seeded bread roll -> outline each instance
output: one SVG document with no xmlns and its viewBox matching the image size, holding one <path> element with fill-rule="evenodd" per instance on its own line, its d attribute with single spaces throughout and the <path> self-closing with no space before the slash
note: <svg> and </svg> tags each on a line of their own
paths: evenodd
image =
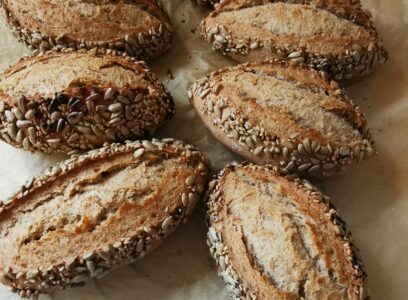
<svg viewBox="0 0 408 300">
<path fill-rule="evenodd" d="M 302 1 L 248 0 L 225 0 L 217 6 L 216 10 L 203 20 L 201 26 L 202 35 L 214 48 L 240 62 L 251 62 L 269 58 L 282 58 L 310 66 L 316 69 L 325 71 L 332 75 L 335 80 L 348 79 L 370 73 L 375 65 L 387 60 L 387 54 L 372 22 L 370 13 L 364 10 L 359 1 L 351 0 L 342 1 L 338 0 L 323 1 L 317 0 Z"/>
<path fill-rule="evenodd" d="M 102 48 L 113 52 L 117 50 L 124 51 L 129 55 L 144 60 L 150 60 L 162 54 L 170 48 L 173 34 L 173 28 L 167 15 L 160 5 L 159 1 L 151 0 L 113 1 L 59 0 L 0 0 L 0 4 L 4 9 L 7 23 L 21 42 L 25 43 L 31 49 L 37 49 L 41 51 L 46 51 L 54 48 L 61 49 L 66 48 L 83 49 Z"/>
<path fill-rule="evenodd" d="M 369 299 L 366 294 L 365 283 L 366 276 L 357 250 L 351 242 L 351 236 L 345 227 L 345 223 L 338 216 L 334 207 L 325 196 L 308 182 L 292 176 L 286 176 L 280 171 L 269 166 L 243 165 L 226 167 L 217 179 L 210 183 L 210 194 L 207 204 L 208 223 L 209 225 L 207 242 L 211 253 L 217 263 L 219 274 L 224 280 L 234 299 L 310 299 L 327 300 L 331 299 L 356 300 Z"/>
<path fill-rule="evenodd" d="M 131 262 L 142 257 L 154 248 L 181 223 L 185 221 L 202 195 L 207 179 L 209 164 L 206 158 L 197 151 L 195 147 L 170 139 L 161 140 L 128 142 L 124 144 L 113 144 L 66 161 L 46 171 L 44 175 L 37 177 L 22 187 L 20 192 L 8 200 L 0 203 L 0 280 L 14 289 L 20 296 L 27 297 L 41 293 L 47 293 L 57 286 L 63 288 L 77 285 L 84 282 L 88 277 L 101 277 L 116 265 Z"/>
<path fill-rule="evenodd" d="M 370 158 L 375 153 L 374 144 L 371 140 L 365 117 L 344 93 L 335 82 L 327 80 L 322 73 L 283 61 L 272 60 L 261 62 L 241 65 L 216 71 L 193 85 L 188 94 L 190 101 L 205 124 L 216 138 L 232 150 L 247 159 L 257 163 L 269 163 L 309 177 L 326 177 L 334 174 L 357 162 Z"/>
<path fill-rule="evenodd" d="M 130 139 L 143 136 L 154 131 L 174 115 L 174 104 L 172 98 L 154 74 L 148 70 L 144 63 L 120 56 L 96 53 L 95 49 L 84 54 L 72 51 L 62 52 L 51 51 L 43 55 L 22 59 L 3 73 L 0 77 L 0 137 L 11 145 L 31 151 L 72 153 L 97 147 L 107 142 Z"/>
</svg>

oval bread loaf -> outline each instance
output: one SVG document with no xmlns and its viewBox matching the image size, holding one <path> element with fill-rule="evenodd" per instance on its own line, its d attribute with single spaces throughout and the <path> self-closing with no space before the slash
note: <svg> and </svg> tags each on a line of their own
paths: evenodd
<svg viewBox="0 0 408 300">
<path fill-rule="evenodd" d="M 365 117 L 353 104 L 335 82 L 326 80 L 319 72 L 283 61 L 271 60 L 257 63 L 240 65 L 236 67 L 222 69 L 195 83 L 189 92 L 189 99 L 200 117 L 215 137 L 232 150 L 249 160 L 258 163 L 270 163 L 310 177 L 329 176 L 355 163 L 371 157 L 375 152 L 366 123 Z"/>
<path fill-rule="evenodd" d="M 357 250 L 353 245 L 345 224 L 338 216 L 335 209 L 329 201 L 307 181 L 287 176 L 272 167 L 251 165 L 226 167 L 216 180 L 210 183 L 210 194 L 207 204 L 208 222 L 209 226 L 207 242 L 211 253 L 217 263 L 219 274 L 224 280 L 234 299 L 281 299 L 358 300 L 369 299 L 366 294 L 365 283 L 366 276 Z"/>
<path fill-rule="evenodd" d="M 195 147 L 170 139 L 161 140 L 128 142 L 124 144 L 112 144 L 64 162 L 47 170 L 45 174 L 30 181 L 12 198 L 0 204 L 0 280 L 11 287 L 23 297 L 29 297 L 36 294 L 49 292 L 55 285 L 64 288 L 81 284 L 89 277 L 94 278 L 103 276 L 114 266 L 140 258 L 153 249 L 188 216 L 203 193 L 209 170 L 209 164 L 206 158 L 197 151 Z"/>
<path fill-rule="evenodd" d="M 310 66 L 316 69 L 326 71 L 336 79 L 347 79 L 368 74 L 377 63 L 384 62 L 387 58 L 387 54 L 371 20 L 371 16 L 367 11 L 363 10 L 359 1 L 340 1 L 336 0 L 324 1 L 317 0 L 305 1 L 247 0 L 226 0 L 219 4 L 214 12 L 202 21 L 201 28 L 202 35 L 216 49 L 240 62 L 251 62 L 268 58 L 282 58 Z"/>
<path fill-rule="evenodd" d="M 33 49 L 45 51 L 55 48 L 59 49 L 66 48 L 82 49 L 101 48 L 111 51 L 119 50 L 139 59 L 148 60 L 156 57 L 170 49 L 173 32 L 173 28 L 168 17 L 157 0 L 108 1 L 62 0 L 0 0 L 5 12 L 8 24 L 21 41 Z"/>
<path fill-rule="evenodd" d="M 52 51 L 43 55 L 22 59 L 3 73 L 0 77 L 0 137 L 11 145 L 31 151 L 52 152 L 72 152 L 91 149 L 108 142 L 140 137 L 152 132 L 165 123 L 174 113 L 174 104 L 172 98 L 154 74 L 143 64 L 127 57 L 104 54 L 97 54 L 92 50 L 86 53 L 80 53 L 71 51 L 61 52 Z"/>
</svg>

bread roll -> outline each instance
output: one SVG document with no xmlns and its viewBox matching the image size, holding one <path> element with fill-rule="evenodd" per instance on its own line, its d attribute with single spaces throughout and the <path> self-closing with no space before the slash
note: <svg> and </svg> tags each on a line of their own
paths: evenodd
<svg viewBox="0 0 408 300">
<path fill-rule="evenodd" d="M 208 222 L 209 226 L 207 239 L 211 254 L 217 263 L 219 273 L 225 282 L 234 299 L 277 299 L 352 300 L 369 299 L 365 291 L 366 277 L 357 249 L 352 244 L 350 235 L 345 227 L 345 223 L 339 218 L 333 205 L 307 181 L 288 176 L 272 167 L 251 165 L 226 167 L 216 180 L 210 183 L 211 190 L 207 205 Z"/>
<path fill-rule="evenodd" d="M 242 0 L 224 0 L 216 8 L 201 24 L 201 31 L 206 40 L 216 49 L 240 62 L 251 62 L 268 58 L 281 58 L 328 72 L 335 80 L 348 79 L 368 74 L 377 64 L 385 61 L 388 57 L 381 40 L 372 22 L 371 15 L 361 7 L 360 1 L 349 0 L 343 1 L 336 0 L 324 1 L 317 0 L 305 1 Z"/>
<path fill-rule="evenodd" d="M 12 145 L 30 151 L 73 153 L 98 147 L 107 142 L 120 141 L 140 137 L 153 132 L 174 115 L 174 104 L 172 98 L 154 74 L 148 70 L 144 63 L 120 56 L 98 53 L 91 51 L 85 53 L 52 51 L 42 55 L 22 59 L 0 75 L 0 138 Z"/>
<path fill-rule="evenodd" d="M 32 180 L 22 187 L 19 192 L 8 200 L 0 203 L 0 280 L 24 297 L 50 292 L 54 287 L 62 288 L 80 285 L 88 278 L 100 278 L 117 265 L 131 262 L 144 256 L 159 245 L 164 238 L 175 230 L 178 225 L 185 221 L 202 195 L 206 183 L 209 166 L 207 159 L 197 151 L 195 147 L 170 139 L 162 140 L 147 140 L 108 145 L 50 168 L 44 174 Z"/>
<path fill-rule="evenodd" d="M 216 71 L 195 83 L 191 88 L 188 96 L 198 115 L 216 138 L 229 148 L 246 159 L 257 163 L 278 165 L 283 168 L 310 177 L 325 177 L 333 175 L 360 161 L 368 159 L 375 154 L 374 144 L 371 140 L 365 117 L 344 93 L 336 82 L 328 80 L 321 73 L 285 61 L 271 60 L 262 62 L 241 65 Z"/>
<path fill-rule="evenodd" d="M 159 56 L 170 48 L 173 32 L 173 28 L 166 13 L 161 7 L 158 1 L 152 0 L 110 1 L 60 0 L 0 0 L 0 4 L 5 9 L 6 21 L 17 37 L 31 49 L 37 49 L 42 52 L 54 48 L 61 49 L 65 48 L 84 49 L 98 48 L 122 51 L 138 59 L 149 60 Z"/>
</svg>

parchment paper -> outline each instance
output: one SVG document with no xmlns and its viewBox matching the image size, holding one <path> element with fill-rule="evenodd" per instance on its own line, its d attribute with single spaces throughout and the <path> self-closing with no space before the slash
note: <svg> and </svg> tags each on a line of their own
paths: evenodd
<svg viewBox="0 0 408 300">
<path fill-rule="evenodd" d="M 344 175 L 317 184 L 334 202 L 347 222 L 357 244 L 361 250 L 369 277 L 369 288 L 372 299 L 408 299 L 408 135 L 408 0 L 364 0 L 363 4 L 373 13 L 374 19 L 391 57 L 387 64 L 378 68 L 374 74 L 357 82 L 348 83 L 347 90 L 349 94 L 367 115 L 379 152 L 379 156 L 352 169 Z M 217 276 L 205 242 L 204 218 L 201 205 L 188 222 L 166 241 L 157 251 L 140 261 L 112 272 L 102 279 L 89 282 L 86 287 L 55 292 L 39 299 L 69 300 L 158 299 L 229 299 L 223 283 Z M 191 82 L 222 66 L 233 65 L 232 61 L 212 51 L 207 43 L 202 40 L 197 29 L 200 20 L 208 13 L 207 9 L 196 6 L 189 0 L 165 0 L 165 5 L 176 28 L 176 35 L 172 50 L 163 57 L 149 64 L 164 82 L 172 94 L 177 104 L 177 113 L 175 118 L 156 135 L 163 137 L 174 137 L 196 144 L 211 159 L 215 172 L 226 164 L 238 158 L 215 140 L 200 121 L 187 101 L 186 90 Z M 0 142 L 0 199 L 5 199 L 27 180 L 64 157 L 27 153 Z M 11 35 L 1 19 L 0 24 L 0 69 L 2 70 L 29 51 Z M 0 286 L 0 299 L 21 299 L 16 295 L 11 293 L 6 287 Z M 169 69 L 175 78 L 171 81 L 167 75 Z"/>
</svg>

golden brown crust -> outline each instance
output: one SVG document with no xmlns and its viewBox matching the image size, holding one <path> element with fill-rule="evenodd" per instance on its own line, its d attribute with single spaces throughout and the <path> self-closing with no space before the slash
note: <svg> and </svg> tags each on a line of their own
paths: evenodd
<svg viewBox="0 0 408 300">
<path fill-rule="evenodd" d="M 249 160 L 258 163 L 271 163 L 295 172 L 314 177 L 329 176 L 341 171 L 350 165 L 372 156 L 375 152 L 366 123 L 365 117 L 343 92 L 335 82 L 328 80 L 319 72 L 278 60 L 272 60 L 242 65 L 217 71 L 193 85 L 189 92 L 189 99 L 200 117 L 216 138 L 232 150 Z"/>
<path fill-rule="evenodd" d="M 59 49 L 65 48 L 86 49 L 91 49 L 96 47 L 114 50 L 124 51 L 129 55 L 145 60 L 153 59 L 166 51 L 170 48 L 173 30 L 168 16 L 157 1 L 149 0 L 113 1 L 102 1 L 103 3 L 93 1 L 73 0 L 66 1 L 58 0 L 39 1 L 25 0 L 12 1 L 1 0 L 8 23 L 13 31 L 19 36 L 20 40 L 31 48 L 46 51 L 55 47 Z"/>
<path fill-rule="evenodd" d="M 201 23 L 201 31 L 206 40 L 216 49 L 240 62 L 251 62 L 268 58 L 282 58 L 310 66 L 316 69 L 326 71 L 336 79 L 347 79 L 368 74 L 377 63 L 385 61 L 388 57 L 386 52 L 371 20 L 370 14 L 363 10 L 359 1 L 322 1 L 318 0 L 304 1 L 243 0 L 234 1 L 226 0 L 219 4 L 215 10 Z"/>
<path fill-rule="evenodd" d="M 185 221 L 201 197 L 205 187 L 209 170 L 209 164 L 206 158 L 193 146 L 171 139 L 157 140 L 148 140 L 109 145 L 64 162 L 47 170 L 45 174 L 34 179 L 21 188 L 20 192 L 8 200 L 0 203 L 0 232 L 1 236 L 0 259 L 0 281 L 9 285 L 23 297 L 49 292 L 54 286 L 68 287 L 77 285 L 89 277 L 101 277 L 113 267 L 142 257 L 154 248 L 181 223 Z"/>
<path fill-rule="evenodd" d="M 234 299 L 320 299 L 368 299 L 365 289 L 366 276 L 357 250 L 351 242 L 351 237 L 332 205 L 325 196 L 308 182 L 292 176 L 285 176 L 284 172 L 268 166 L 240 165 L 226 167 L 210 185 L 210 194 L 207 202 L 208 242 L 211 254 L 216 260 L 219 273 L 232 293 Z M 283 246 L 287 254 L 277 252 Z M 282 226 L 286 231 L 274 231 Z M 285 267 L 289 267 L 290 273 L 284 273 Z M 274 236 L 277 232 L 284 237 Z M 297 278 L 300 282 L 290 282 Z M 308 259 L 314 262 L 309 264 Z"/>
<path fill-rule="evenodd" d="M 0 76 L 0 137 L 11 145 L 31 151 L 72 153 L 79 150 L 88 150 L 99 146 L 108 141 L 122 141 L 152 133 L 174 115 L 174 101 L 155 75 L 142 63 L 126 57 L 92 51 L 82 53 L 70 51 L 62 52 L 52 51 L 45 54 L 23 59 L 7 70 Z"/>
</svg>

